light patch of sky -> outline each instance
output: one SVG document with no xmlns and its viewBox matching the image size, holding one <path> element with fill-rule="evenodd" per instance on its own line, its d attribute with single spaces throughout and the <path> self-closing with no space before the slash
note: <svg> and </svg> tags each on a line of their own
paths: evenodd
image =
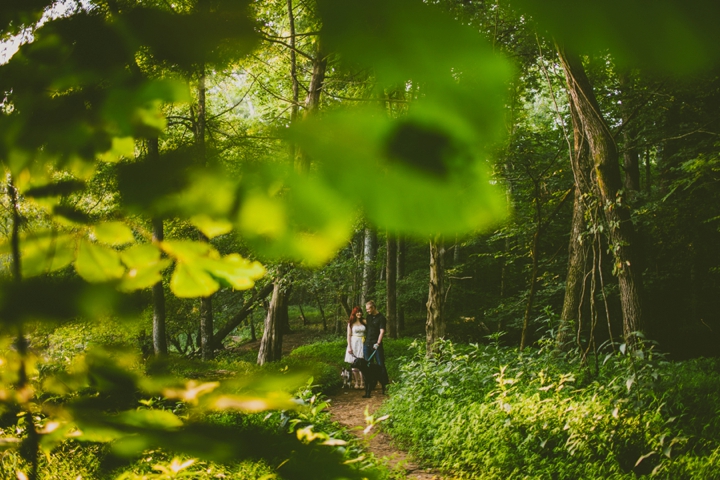
<svg viewBox="0 0 720 480">
<path fill-rule="evenodd" d="M 252 86 L 252 81 L 246 73 L 242 71 L 235 71 L 228 74 L 215 75 L 216 81 L 210 91 L 218 101 L 217 107 L 219 111 L 230 110 L 224 115 L 229 115 L 245 119 L 256 117 L 256 110 L 253 104 L 249 90 Z"/>
<path fill-rule="evenodd" d="M 47 9 L 37 24 L 26 28 L 21 32 L 4 40 L 0 41 L 0 64 L 6 64 L 23 44 L 29 43 L 34 40 L 33 32 L 49 20 L 71 15 L 76 12 L 78 8 L 90 10 L 92 6 L 89 0 L 59 0 Z"/>
</svg>

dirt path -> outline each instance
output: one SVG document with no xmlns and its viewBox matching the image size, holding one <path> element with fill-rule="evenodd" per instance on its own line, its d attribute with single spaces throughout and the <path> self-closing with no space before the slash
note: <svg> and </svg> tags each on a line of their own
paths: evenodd
<svg viewBox="0 0 720 480">
<path fill-rule="evenodd" d="M 381 394 L 378 387 L 370 399 L 362 398 L 364 390 L 343 389 L 328 398 L 331 400 L 329 410 L 333 419 L 357 436 L 367 442 L 367 450 L 380 459 L 384 459 L 389 469 L 404 472 L 407 479 L 428 480 L 441 480 L 442 478 L 436 473 L 419 468 L 418 465 L 409 460 L 407 453 L 398 450 L 392 446 L 389 436 L 376 426 L 367 434 L 363 433 L 368 424 L 365 417 L 365 409 L 367 405 L 370 416 L 374 414 L 387 396 Z M 313 334 L 300 330 L 283 336 L 283 355 L 287 355 L 298 346 L 306 344 Z M 248 342 L 235 349 L 238 351 L 252 350 L 256 352 L 259 347 L 259 340 L 255 342 Z"/>
<path fill-rule="evenodd" d="M 409 460 L 407 454 L 394 448 L 391 444 L 389 437 L 376 426 L 366 435 L 364 431 L 367 425 L 364 408 L 368 407 L 369 415 L 374 415 L 386 397 L 378 391 L 374 392 L 370 399 L 362 398 L 364 391 L 344 389 L 329 397 L 331 401 L 329 408 L 332 418 L 360 438 L 368 442 L 367 449 L 377 457 L 386 460 L 389 469 L 400 472 L 404 471 L 407 479 L 432 480 L 441 480 L 440 476 L 434 473 L 419 468 L 416 464 Z"/>
</svg>

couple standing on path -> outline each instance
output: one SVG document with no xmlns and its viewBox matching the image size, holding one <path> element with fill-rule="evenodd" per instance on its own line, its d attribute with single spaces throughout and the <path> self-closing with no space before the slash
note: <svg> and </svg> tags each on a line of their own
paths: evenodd
<svg viewBox="0 0 720 480">
<path fill-rule="evenodd" d="M 347 349 L 344 361 L 351 364 L 358 358 L 370 359 L 371 357 L 376 360 L 379 366 L 385 368 L 384 347 L 382 342 L 386 327 L 386 317 L 377 310 L 374 300 L 366 302 L 367 319 L 363 319 L 362 313 L 359 307 L 354 307 L 348 321 L 347 334 Z M 363 388 L 363 381 L 361 373 L 356 369 L 351 369 L 355 388 Z"/>
</svg>

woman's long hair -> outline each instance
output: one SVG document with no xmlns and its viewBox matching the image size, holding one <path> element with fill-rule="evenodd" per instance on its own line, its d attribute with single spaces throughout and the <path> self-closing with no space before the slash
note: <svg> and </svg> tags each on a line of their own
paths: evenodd
<svg viewBox="0 0 720 480">
<path fill-rule="evenodd" d="M 355 306 L 353 309 L 351 314 L 348 320 L 348 324 L 351 325 L 355 322 L 356 318 L 356 314 L 360 312 L 361 313 L 362 312 L 359 306 Z"/>
</svg>

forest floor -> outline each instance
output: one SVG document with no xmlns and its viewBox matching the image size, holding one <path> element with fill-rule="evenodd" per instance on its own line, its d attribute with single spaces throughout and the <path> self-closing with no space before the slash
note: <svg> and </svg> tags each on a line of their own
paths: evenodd
<svg viewBox="0 0 720 480">
<path fill-rule="evenodd" d="M 329 411 L 332 419 L 365 442 L 367 451 L 383 461 L 394 474 L 394 478 L 402 478 L 422 480 L 441 480 L 441 476 L 431 471 L 423 469 L 409 459 L 408 453 L 397 448 L 393 445 L 390 437 L 382 431 L 382 424 L 377 425 L 366 434 L 364 431 L 367 426 L 365 414 L 366 406 L 369 414 L 373 416 L 387 397 L 377 389 L 369 399 L 363 398 L 364 390 L 342 389 L 329 396 Z M 283 336 L 283 355 L 287 355 L 294 349 L 309 342 L 318 335 L 308 330 L 296 330 Z M 233 349 L 237 351 L 259 351 L 260 340 L 253 342 L 248 342 Z"/>
<path fill-rule="evenodd" d="M 382 423 L 379 424 L 379 431 L 373 428 L 366 434 L 364 431 L 367 425 L 365 414 L 366 407 L 369 415 L 374 415 L 387 396 L 380 393 L 379 389 L 372 394 L 371 398 L 363 398 L 364 390 L 343 389 L 330 396 L 330 404 L 329 411 L 333 419 L 365 442 L 367 451 L 371 453 L 376 457 L 385 461 L 388 468 L 401 478 L 404 471 L 404 478 L 424 480 L 438 479 L 442 478 L 433 472 L 422 469 L 410 460 L 407 453 L 394 447 L 389 436 L 382 431 Z"/>
</svg>

